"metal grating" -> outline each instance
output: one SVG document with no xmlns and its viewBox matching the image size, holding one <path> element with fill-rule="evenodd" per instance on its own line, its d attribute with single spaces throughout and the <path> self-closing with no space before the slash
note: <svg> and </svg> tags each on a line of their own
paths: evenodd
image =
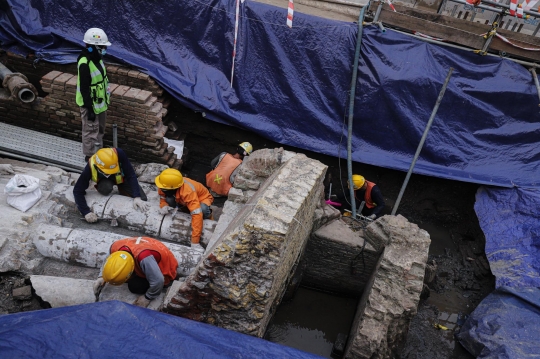
<svg viewBox="0 0 540 359">
<path fill-rule="evenodd" d="M 8 152 L 51 163 L 82 170 L 85 166 L 84 157 L 82 150 L 82 144 L 79 142 L 11 125 L 0 122 L 0 149 Z"/>
</svg>

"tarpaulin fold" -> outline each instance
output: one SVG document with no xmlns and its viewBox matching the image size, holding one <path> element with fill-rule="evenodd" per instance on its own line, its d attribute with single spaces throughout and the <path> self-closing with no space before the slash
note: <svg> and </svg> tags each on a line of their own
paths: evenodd
<svg viewBox="0 0 540 359">
<path fill-rule="evenodd" d="M 485 298 L 466 321 L 464 325 L 456 336 L 459 341 L 471 354 L 480 359 L 515 359 L 538 358 L 540 354 L 540 288 L 519 288 L 501 287 Z"/>
<path fill-rule="evenodd" d="M 516 188 L 510 189 L 480 187 L 477 192 L 474 208 L 478 218 L 480 226 L 486 237 L 485 251 L 492 272 L 496 278 L 496 287 L 540 287 L 540 222 L 538 218 L 538 208 L 540 208 L 540 190 Z"/>
<path fill-rule="evenodd" d="M 250 359 L 255 358 L 266 359 L 283 358 L 316 359 L 321 357 L 292 348 L 273 343 L 257 338 L 205 324 L 116 301 L 103 302 L 13 314 L 0 316 L 0 358 L 20 359 L 73 358 L 83 359 L 88 358 L 102 359 L 111 358 L 144 358 L 153 359 L 176 358 L 243 358 Z"/>
<path fill-rule="evenodd" d="M 357 24 L 306 15 L 296 11 L 292 29 L 286 26 L 287 10 L 249 0 L 241 3 L 234 86 L 230 85 L 234 34 L 235 0 L 178 0 L 143 2 L 126 0 L 107 1 L 7 0 L 0 5 L 0 40 L 4 49 L 28 49 L 44 60 L 62 63 L 73 62 L 82 46 L 83 33 L 90 27 L 102 27 L 112 43 L 106 58 L 134 65 L 150 75 L 174 97 L 193 109 L 203 110 L 210 119 L 249 130 L 280 143 L 329 155 L 345 157 L 346 115 L 357 29 Z M 356 161 L 404 171 L 408 169 L 449 68 L 455 69 L 415 169 L 416 173 L 463 181 L 502 186 L 538 187 L 537 170 L 540 159 L 540 148 L 537 144 L 540 131 L 540 114 L 536 89 L 530 72 L 524 67 L 506 59 L 477 55 L 472 52 L 428 43 L 391 30 L 382 33 L 377 26 L 367 26 L 363 33 L 355 105 L 352 145 L 352 158 Z"/>
</svg>

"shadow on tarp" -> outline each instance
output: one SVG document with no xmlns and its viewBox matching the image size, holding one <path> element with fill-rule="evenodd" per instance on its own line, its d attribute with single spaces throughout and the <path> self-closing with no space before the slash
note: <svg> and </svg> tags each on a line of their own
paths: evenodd
<svg viewBox="0 0 540 359">
<path fill-rule="evenodd" d="M 486 297 L 468 318 L 461 330 L 456 336 L 460 343 L 472 354 L 478 358 L 487 359 L 515 359 L 536 358 L 540 357 L 540 288 L 519 288 L 501 287 Z"/>
<path fill-rule="evenodd" d="M 90 27 L 102 27 L 112 44 L 105 57 L 135 66 L 148 74 L 178 100 L 193 109 L 203 111 L 210 119 L 248 130 L 279 143 L 328 155 L 346 157 L 347 127 L 343 123 L 347 115 L 351 77 L 358 28 L 355 23 L 332 20 L 295 12 L 293 28 L 286 27 L 287 9 L 250 1 L 241 2 L 233 87 L 230 82 L 235 24 L 235 0 L 170 0 L 157 3 L 125 0 L 101 1 L 97 7 L 85 0 L 7 0 L 0 3 L 0 41 L 2 48 L 20 51 L 22 47 L 35 52 L 38 59 L 60 63 L 74 63 L 82 47 L 83 34 Z M 415 168 L 415 173 L 469 182 L 506 187 L 538 187 L 537 169 L 540 165 L 540 148 L 537 141 L 540 130 L 538 95 L 530 72 L 523 66 L 503 58 L 476 55 L 472 52 L 428 43 L 391 30 L 382 33 L 377 26 L 366 26 L 363 33 L 356 95 L 352 144 L 352 157 L 354 161 L 407 171 L 450 66 L 455 69 Z"/>
<path fill-rule="evenodd" d="M 474 208 L 486 238 L 485 252 L 492 272 L 496 279 L 496 288 L 505 286 L 519 288 L 540 287 L 540 223 L 539 219 L 540 203 L 540 190 L 517 188 L 508 189 L 484 187 L 480 187 L 477 192 Z"/>
<path fill-rule="evenodd" d="M 259 358 L 263 359 L 285 358 L 316 359 L 322 357 L 246 335 L 190 320 L 158 312 L 117 301 L 103 302 L 0 316 L 0 357 L 13 359 L 74 358 L 154 358 L 158 359 L 171 358 Z"/>
</svg>

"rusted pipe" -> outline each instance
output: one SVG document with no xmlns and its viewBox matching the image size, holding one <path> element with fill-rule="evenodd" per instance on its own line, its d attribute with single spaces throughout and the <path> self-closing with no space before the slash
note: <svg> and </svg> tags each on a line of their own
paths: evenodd
<svg viewBox="0 0 540 359">
<path fill-rule="evenodd" d="M 37 91 L 33 85 L 29 83 L 27 77 L 20 73 L 14 73 L 11 71 L 0 62 L 0 78 L 2 81 L 2 86 L 10 91 L 12 99 L 18 98 L 21 102 L 26 103 L 30 103 L 34 102 L 37 97 Z"/>
</svg>

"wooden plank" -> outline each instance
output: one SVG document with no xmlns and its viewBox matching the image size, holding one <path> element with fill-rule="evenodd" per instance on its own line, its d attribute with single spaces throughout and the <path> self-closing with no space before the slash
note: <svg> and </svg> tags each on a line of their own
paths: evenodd
<svg viewBox="0 0 540 359">
<path fill-rule="evenodd" d="M 417 31 L 427 35 L 439 38 L 468 47 L 475 49 L 481 49 L 484 43 L 484 39 L 476 34 L 451 27 L 441 24 L 435 23 L 397 12 L 393 12 L 387 5 L 384 5 L 378 20 L 390 26 L 396 27 L 410 31 Z"/>
<path fill-rule="evenodd" d="M 450 42 L 473 49 L 482 49 L 485 40 L 480 36 L 490 30 L 492 26 L 428 12 L 394 4 L 398 12 L 393 12 L 386 3 L 378 19 L 389 26 L 401 28 L 410 32 L 417 31 L 435 37 L 444 39 L 448 42 Z M 491 43 L 488 50 L 493 53 L 499 53 L 503 51 L 509 56 L 518 58 L 529 61 L 540 61 L 540 51 L 530 51 L 518 48 L 506 43 L 496 37 Z M 525 47 L 540 48 L 540 38 L 518 33 L 512 32 L 508 30 L 499 29 L 498 32 L 516 44 Z M 371 5 L 370 10 L 374 12 L 376 11 L 378 4 L 376 3 Z"/>
</svg>

